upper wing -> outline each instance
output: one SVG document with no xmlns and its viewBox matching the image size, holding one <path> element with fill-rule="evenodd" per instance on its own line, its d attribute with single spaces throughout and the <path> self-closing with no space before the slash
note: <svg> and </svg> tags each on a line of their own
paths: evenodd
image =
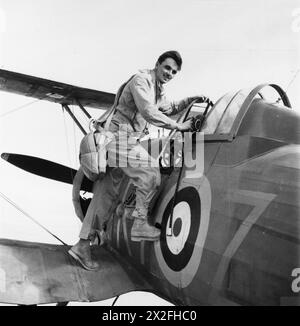
<svg viewBox="0 0 300 326">
<path fill-rule="evenodd" d="M 0 90 L 14 93 L 52 102 L 69 105 L 73 104 L 77 105 L 78 100 L 83 106 L 102 109 L 107 109 L 111 107 L 114 101 L 115 94 L 94 90 L 74 86 L 58 82 L 22 74 L 0 69 Z"/>
<path fill-rule="evenodd" d="M 67 252 L 68 246 L 32 243 L 20 241 L 0 239 L 0 302 L 5 303 L 28 305 L 74 301 L 98 301 L 107 299 L 128 292 L 138 290 L 151 290 L 151 288 L 135 269 L 119 257 L 115 257 L 112 253 L 102 247 L 93 248 L 93 254 L 102 266 L 97 272 L 86 271 L 75 262 Z"/>
</svg>

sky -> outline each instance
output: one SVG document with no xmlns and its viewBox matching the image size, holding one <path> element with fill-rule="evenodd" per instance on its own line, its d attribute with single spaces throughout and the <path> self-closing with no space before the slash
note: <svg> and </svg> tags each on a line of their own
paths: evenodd
<svg viewBox="0 0 300 326">
<path fill-rule="evenodd" d="M 299 88 L 300 84 L 300 38 L 300 1 L 292 0 L 141 0 L 0 0 L 0 68 L 84 87 L 115 93 L 119 86 L 139 69 L 153 68 L 158 56 L 166 50 L 177 49 L 183 57 L 182 71 L 167 87 L 168 96 L 174 99 L 203 94 L 215 101 L 229 91 L 254 86 L 263 83 L 276 83 L 286 90 L 294 109 L 300 110 Z M 58 105 L 11 94 L 0 92 L 0 151 L 37 156 L 78 169 L 78 147 L 82 136 L 68 116 L 64 114 Z M 71 186 L 35 176 L 14 167 L 0 160 L 0 191 L 16 203 L 24 210 L 67 243 L 72 244 L 77 242 L 80 224 L 74 213 L 71 198 Z M 0 198 L 0 238 L 6 238 L 53 243 L 58 242 Z M 120 298 L 120 304 L 167 304 L 151 294 L 126 294 Z M 88 110 L 95 118 L 101 114 L 98 110 Z"/>
</svg>

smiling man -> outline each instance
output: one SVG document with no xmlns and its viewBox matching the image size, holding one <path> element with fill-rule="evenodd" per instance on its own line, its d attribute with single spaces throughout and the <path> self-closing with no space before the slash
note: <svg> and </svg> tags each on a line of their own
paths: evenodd
<svg viewBox="0 0 300 326">
<path fill-rule="evenodd" d="M 96 184 L 93 198 L 84 219 L 80 235 L 80 241 L 69 251 L 73 258 L 79 261 L 83 267 L 89 270 L 94 270 L 99 267 L 97 263 L 91 259 L 90 248 L 90 241 L 94 234 L 93 226 L 97 216 L 97 224 L 103 225 L 111 216 L 113 204 L 118 200 L 120 176 L 127 175 L 136 187 L 136 207 L 132 214 L 134 221 L 131 231 L 131 241 L 154 241 L 160 238 L 160 230 L 148 223 L 148 211 L 149 205 L 160 183 L 160 172 L 158 166 L 154 167 L 148 163 L 152 161 L 148 153 L 140 144 L 138 140 L 134 142 L 126 142 L 126 146 L 122 146 L 121 138 L 126 139 L 132 138 L 140 139 L 147 133 L 149 124 L 172 130 L 187 131 L 191 129 L 191 120 L 179 124 L 167 116 L 176 114 L 184 109 L 195 99 L 200 97 L 190 97 L 178 102 L 167 102 L 164 92 L 163 85 L 173 79 L 176 74 L 181 70 L 182 59 L 178 51 L 169 51 L 162 54 L 158 59 L 153 70 L 142 70 L 131 78 L 118 92 L 116 108 L 108 129 L 116 135 L 115 139 L 107 147 L 109 168 L 104 179 Z M 113 156 L 118 158 L 116 166 L 112 167 L 109 157 L 111 153 L 118 154 Z M 207 99 L 201 96 L 203 102 Z M 130 165 L 130 161 L 135 163 Z"/>
</svg>

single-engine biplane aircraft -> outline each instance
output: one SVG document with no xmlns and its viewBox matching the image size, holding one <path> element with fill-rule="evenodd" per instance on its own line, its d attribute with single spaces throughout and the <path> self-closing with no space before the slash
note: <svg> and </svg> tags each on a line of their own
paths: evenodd
<svg viewBox="0 0 300 326">
<path fill-rule="evenodd" d="M 106 229 L 106 241 L 104 245 L 93 246 L 93 255 L 102 265 L 98 271 L 86 271 L 67 254 L 69 246 L 35 243 L 4 239 L 0 239 L 0 302 L 24 305 L 55 303 L 62 305 L 72 301 L 98 301 L 114 297 L 132 291 L 149 291 L 177 305 L 276 305 L 299 304 L 300 278 L 300 228 L 299 201 L 300 115 L 291 108 L 288 97 L 280 87 L 274 84 L 264 84 L 250 90 L 242 90 L 226 94 L 208 109 L 193 104 L 177 119 L 187 119 L 193 116 L 196 128 L 204 133 L 204 155 L 198 156 L 196 150 L 199 139 L 194 132 L 186 152 L 193 154 L 185 157 L 179 152 L 176 159 L 172 146 L 161 149 L 161 165 L 162 183 L 151 211 L 150 222 L 161 228 L 161 240 L 153 242 L 131 242 L 130 231 L 133 222 L 129 212 L 133 209 L 135 197 L 134 187 L 128 179 L 123 180 L 118 201 Z M 87 133 L 68 106 L 76 105 L 91 119 L 86 107 L 108 109 L 113 105 L 114 94 L 78 87 L 8 71 L 0 70 L 0 90 L 58 103 L 68 112 L 82 131 Z M 82 191 L 93 193 L 93 183 L 82 174 L 68 167 L 35 157 L 8 153 L 3 153 L 2 158 L 18 167 L 41 176 L 73 185 L 73 198 L 77 215 L 85 214 L 90 200 L 83 198 Z M 265 98 L 261 90 L 266 87 L 271 87 L 278 93 L 280 101 L 275 103 Z M 197 172 L 188 161 L 195 159 L 202 161 L 203 172 Z M 199 110 L 205 111 L 205 122 L 199 121 Z M 179 167 L 174 163 L 178 157 L 186 161 Z M 159 137 L 154 141 L 161 142 L 164 137 Z"/>
</svg>

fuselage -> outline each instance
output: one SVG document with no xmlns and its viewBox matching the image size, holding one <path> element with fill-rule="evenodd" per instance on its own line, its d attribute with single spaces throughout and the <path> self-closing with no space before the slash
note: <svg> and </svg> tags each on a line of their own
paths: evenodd
<svg viewBox="0 0 300 326">
<path fill-rule="evenodd" d="M 160 241 L 135 243 L 130 240 L 131 219 L 124 220 L 114 217 L 111 222 L 111 245 L 119 252 L 135 265 L 152 285 L 155 293 L 177 304 L 198 305 L 278 305 L 293 304 L 297 299 L 297 270 L 300 266 L 299 247 L 300 238 L 299 195 L 299 167 L 300 150 L 299 139 L 299 116 L 291 110 L 261 101 L 254 101 L 244 118 L 235 138 L 229 141 L 221 141 L 212 137 L 204 142 L 204 167 L 203 174 L 196 176 L 192 169 L 184 166 L 173 212 L 172 236 L 168 235 L 169 220 L 174 192 L 180 168 L 175 168 L 169 177 L 165 178 L 162 192 L 156 202 L 150 218 L 153 224 L 158 223 L 162 226 Z M 197 147 L 197 141 L 191 145 Z"/>
</svg>

